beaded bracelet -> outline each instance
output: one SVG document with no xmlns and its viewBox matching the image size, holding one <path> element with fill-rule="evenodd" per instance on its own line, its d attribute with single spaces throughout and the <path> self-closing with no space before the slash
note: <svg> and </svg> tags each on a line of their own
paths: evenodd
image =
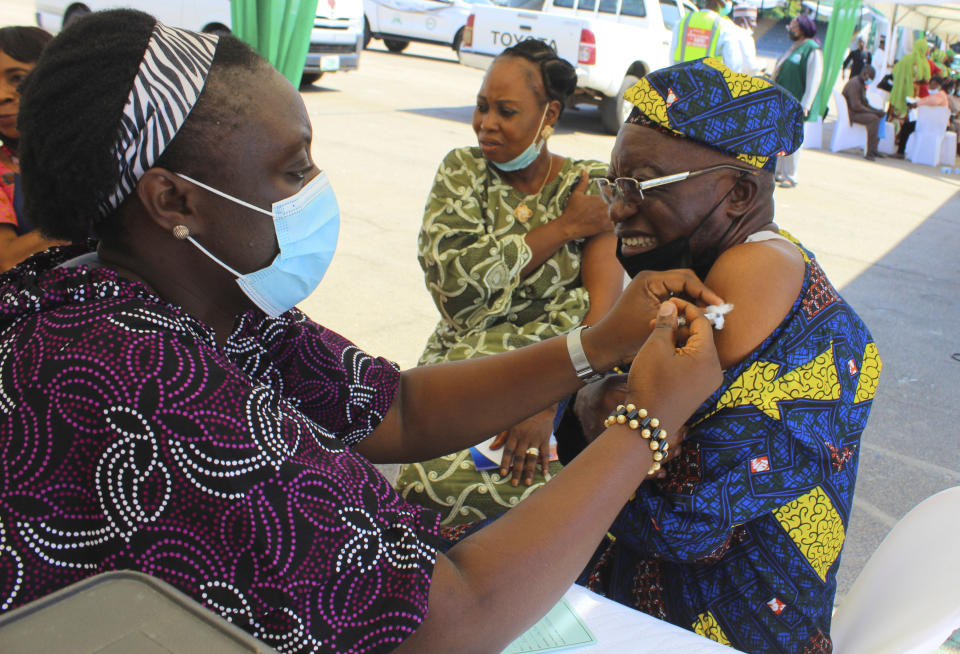
<svg viewBox="0 0 960 654">
<path fill-rule="evenodd" d="M 656 418 L 650 417 L 645 409 L 638 408 L 633 403 L 625 405 L 618 405 L 615 411 L 604 422 L 604 427 L 609 427 L 615 424 L 625 425 L 632 429 L 639 430 L 642 438 L 649 441 L 649 446 L 653 453 L 653 463 L 647 474 L 652 474 L 660 470 L 662 461 L 666 458 L 669 447 L 666 430 L 660 428 L 660 421 Z"/>
</svg>

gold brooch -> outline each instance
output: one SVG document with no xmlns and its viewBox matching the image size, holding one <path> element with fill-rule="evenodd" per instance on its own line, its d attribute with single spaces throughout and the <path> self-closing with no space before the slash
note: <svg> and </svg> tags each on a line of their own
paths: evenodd
<svg viewBox="0 0 960 654">
<path fill-rule="evenodd" d="M 525 202 L 521 202 L 512 212 L 514 217 L 521 222 L 526 222 L 533 214 L 532 210 L 527 206 Z"/>
</svg>

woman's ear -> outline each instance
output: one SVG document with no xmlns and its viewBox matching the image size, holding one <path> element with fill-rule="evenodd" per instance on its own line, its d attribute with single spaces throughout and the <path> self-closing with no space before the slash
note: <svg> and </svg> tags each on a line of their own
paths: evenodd
<svg viewBox="0 0 960 654">
<path fill-rule="evenodd" d="M 196 207 L 197 187 L 168 170 L 154 167 L 146 171 L 137 183 L 136 192 L 148 218 L 162 230 L 170 233 L 177 225 L 183 225 L 193 233 L 197 225 L 197 214 Z"/>
<path fill-rule="evenodd" d="M 546 116 L 544 122 L 545 125 L 553 125 L 558 121 L 562 107 L 561 103 L 557 100 L 551 100 L 548 105 Z"/>
</svg>

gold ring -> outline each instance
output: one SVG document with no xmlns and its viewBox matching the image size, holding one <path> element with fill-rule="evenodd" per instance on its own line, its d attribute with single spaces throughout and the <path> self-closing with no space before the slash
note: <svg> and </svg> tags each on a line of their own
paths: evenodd
<svg viewBox="0 0 960 654">
<path fill-rule="evenodd" d="M 526 450 L 526 455 L 539 456 L 540 452 L 539 448 L 535 447 L 531 447 Z"/>
</svg>

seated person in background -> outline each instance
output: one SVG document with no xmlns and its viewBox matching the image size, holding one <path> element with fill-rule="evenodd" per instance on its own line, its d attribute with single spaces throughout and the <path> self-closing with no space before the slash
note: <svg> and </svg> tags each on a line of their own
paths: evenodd
<svg viewBox="0 0 960 654">
<path fill-rule="evenodd" d="M 866 88 L 874 79 L 875 71 L 870 64 L 863 65 L 858 74 L 851 77 L 844 87 L 842 92 L 846 102 L 851 124 L 863 124 L 867 130 L 867 146 L 865 159 L 872 160 L 883 156 L 878 151 L 878 127 L 885 114 L 883 110 L 872 107 L 869 103 L 866 96 Z"/>
<path fill-rule="evenodd" d="M 943 73 L 942 69 L 932 57 L 933 48 L 932 44 L 927 43 L 927 62 L 930 69 L 930 77 L 931 79 L 935 77 L 940 78 Z M 926 81 L 921 81 L 919 85 L 918 96 L 920 98 L 925 98 L 928 94 L 933 92 Z"/>
<path fill-rule="evenodd" d="M 44 48 L 53 37 L 41 28 L 25 26 L 0 27 L 0 137 L 2 141 L 0 148 L 0 271 L 7 270 L 29 256 L 61 242 L 49 240 L 32 228 L 22 210 L 22 201 L 19 190 L 19 135 L 17 124 L 20 98 L 19 85 L 34 66 Z"/>
<path fill-rule="evenodd" d="M 907 106 L 911 109 L 918 106 L 949 107 L 949 101 L 946 93 L 941 89 L 942 79 L 938 77 L 931 77 L 925 86 L 928 90 L 928 94 L 920 96 L 916 101 L 916 104 L 910 104 Z M 898 150 L 895 156 L 903 159 L 910 135 L 916 130 L 916 120 L 910 120 L 908 115 L 898 136 Z"/>
<path fill-rule="evenodd" d="M 942 88 L 943 79 L 939 77 L 931 77 L 928 85 L 929 93 L 923 97 L 919 97 L 916 103 L 917 106 L 949 107 L 949 101 L 947 95 Z"/>
<path fill-rule="evenodd" d="M 605 174 L 607 165 L 598 161 L 578 160 L 550 153 L 547 139 L 576 85 L 576 70 L 542 41 L 530 39 L 506 50 L 493 61 L 478 93 L 472 124 L 480 146 L 458 148 L 445 155 L 426 203 L 419 239 L 419 261 L 441 318 L 420 359 L 420 366 L 473 358 L 523 347 L 596 322 L 610 309 L 623 287 L 624 275 L 614 257 L 616 242 L 604 203 L 588 182 Z M 500 471 L 477 471 L 469 449 L 402 468 L 396 485 L 406 499 L 442 512 L 445 524 L 456 524 L 499 515 L 538 488 L 559 465 L 548 460 L 555 407 L 530 418 L 502 433 L 492 446 L 504 448 Z"/>
<path fill-rule="evenodd" d="M 157 576 L 280 652 L 499 652 L 554 605 L 580 573 L 624 502 L 654 467 L 651 447 L 628 425 L 610 426 L 558 479 L 506 515 L 454 545 L 444 538 L 437 514 L 404 501 L 370 463 L 418 460 L 467 446 L 555 403 L 582 386 L 563 336 L 490 357 L 404 371 L 366 353 L 292 308 L 317 288 L 336 247 L 341 214 L 330 182 L 314 160 L 310 117 L 297 88 L 238 39 L 165 27 L 139 11 L 96 12 L 68 26 L 53 40 L 24 84 L 21 119 L 25 206 L 45 232 L 77 242 L 98 235 L 98 247 L 53 248 L 0 275 L 0 614 L 84 578 L 120 568 Z M 608 314 L 581 337 L 588 373 L 635 359 L 630 398 L 663 422 L 657 440 L 676 448 L 680 426 L 723 378 L 708 325 L 702 314 L 674 293 L 709 304 L 722 301 L 689 272 L 675 271 L 634 279 Z M 678 348 L 678 309 L 691 324 L 692 336 Z"/>
<path fill-rule="evenodd" d="M 715 336 L 725 382 L 686 422 L 688 432 L 676 458 L 665 465 L 665 478 L 645 481 L 614 521 L 607 546 L 596 553 L 594 568 L 581 578 L 585 585 L 614 599 L 746 652 L 829 652 L 831 615 L 841 551 L 850 515 L 861 438 L 882 365 L 867 327 L 827 280 L 812 253 L 774 223 L 774 157 L 801 145 L 803 110 L 784 90 L 763 80 L 732 73 L 715 60 L 707 59 L 650 73 L 624 95 L 636 106 L 617 138 L 604 191 L 620 242 L 618 255 L 628 274 L 688 265 L 734 307 Z M 603 419 L 622 398 L 625 376 L 614 375 L 581 389 L 557 429 L 564 462 L 601 429 Z M 688 178 L 668 177 L 693 170 Z"/>
</svg>

